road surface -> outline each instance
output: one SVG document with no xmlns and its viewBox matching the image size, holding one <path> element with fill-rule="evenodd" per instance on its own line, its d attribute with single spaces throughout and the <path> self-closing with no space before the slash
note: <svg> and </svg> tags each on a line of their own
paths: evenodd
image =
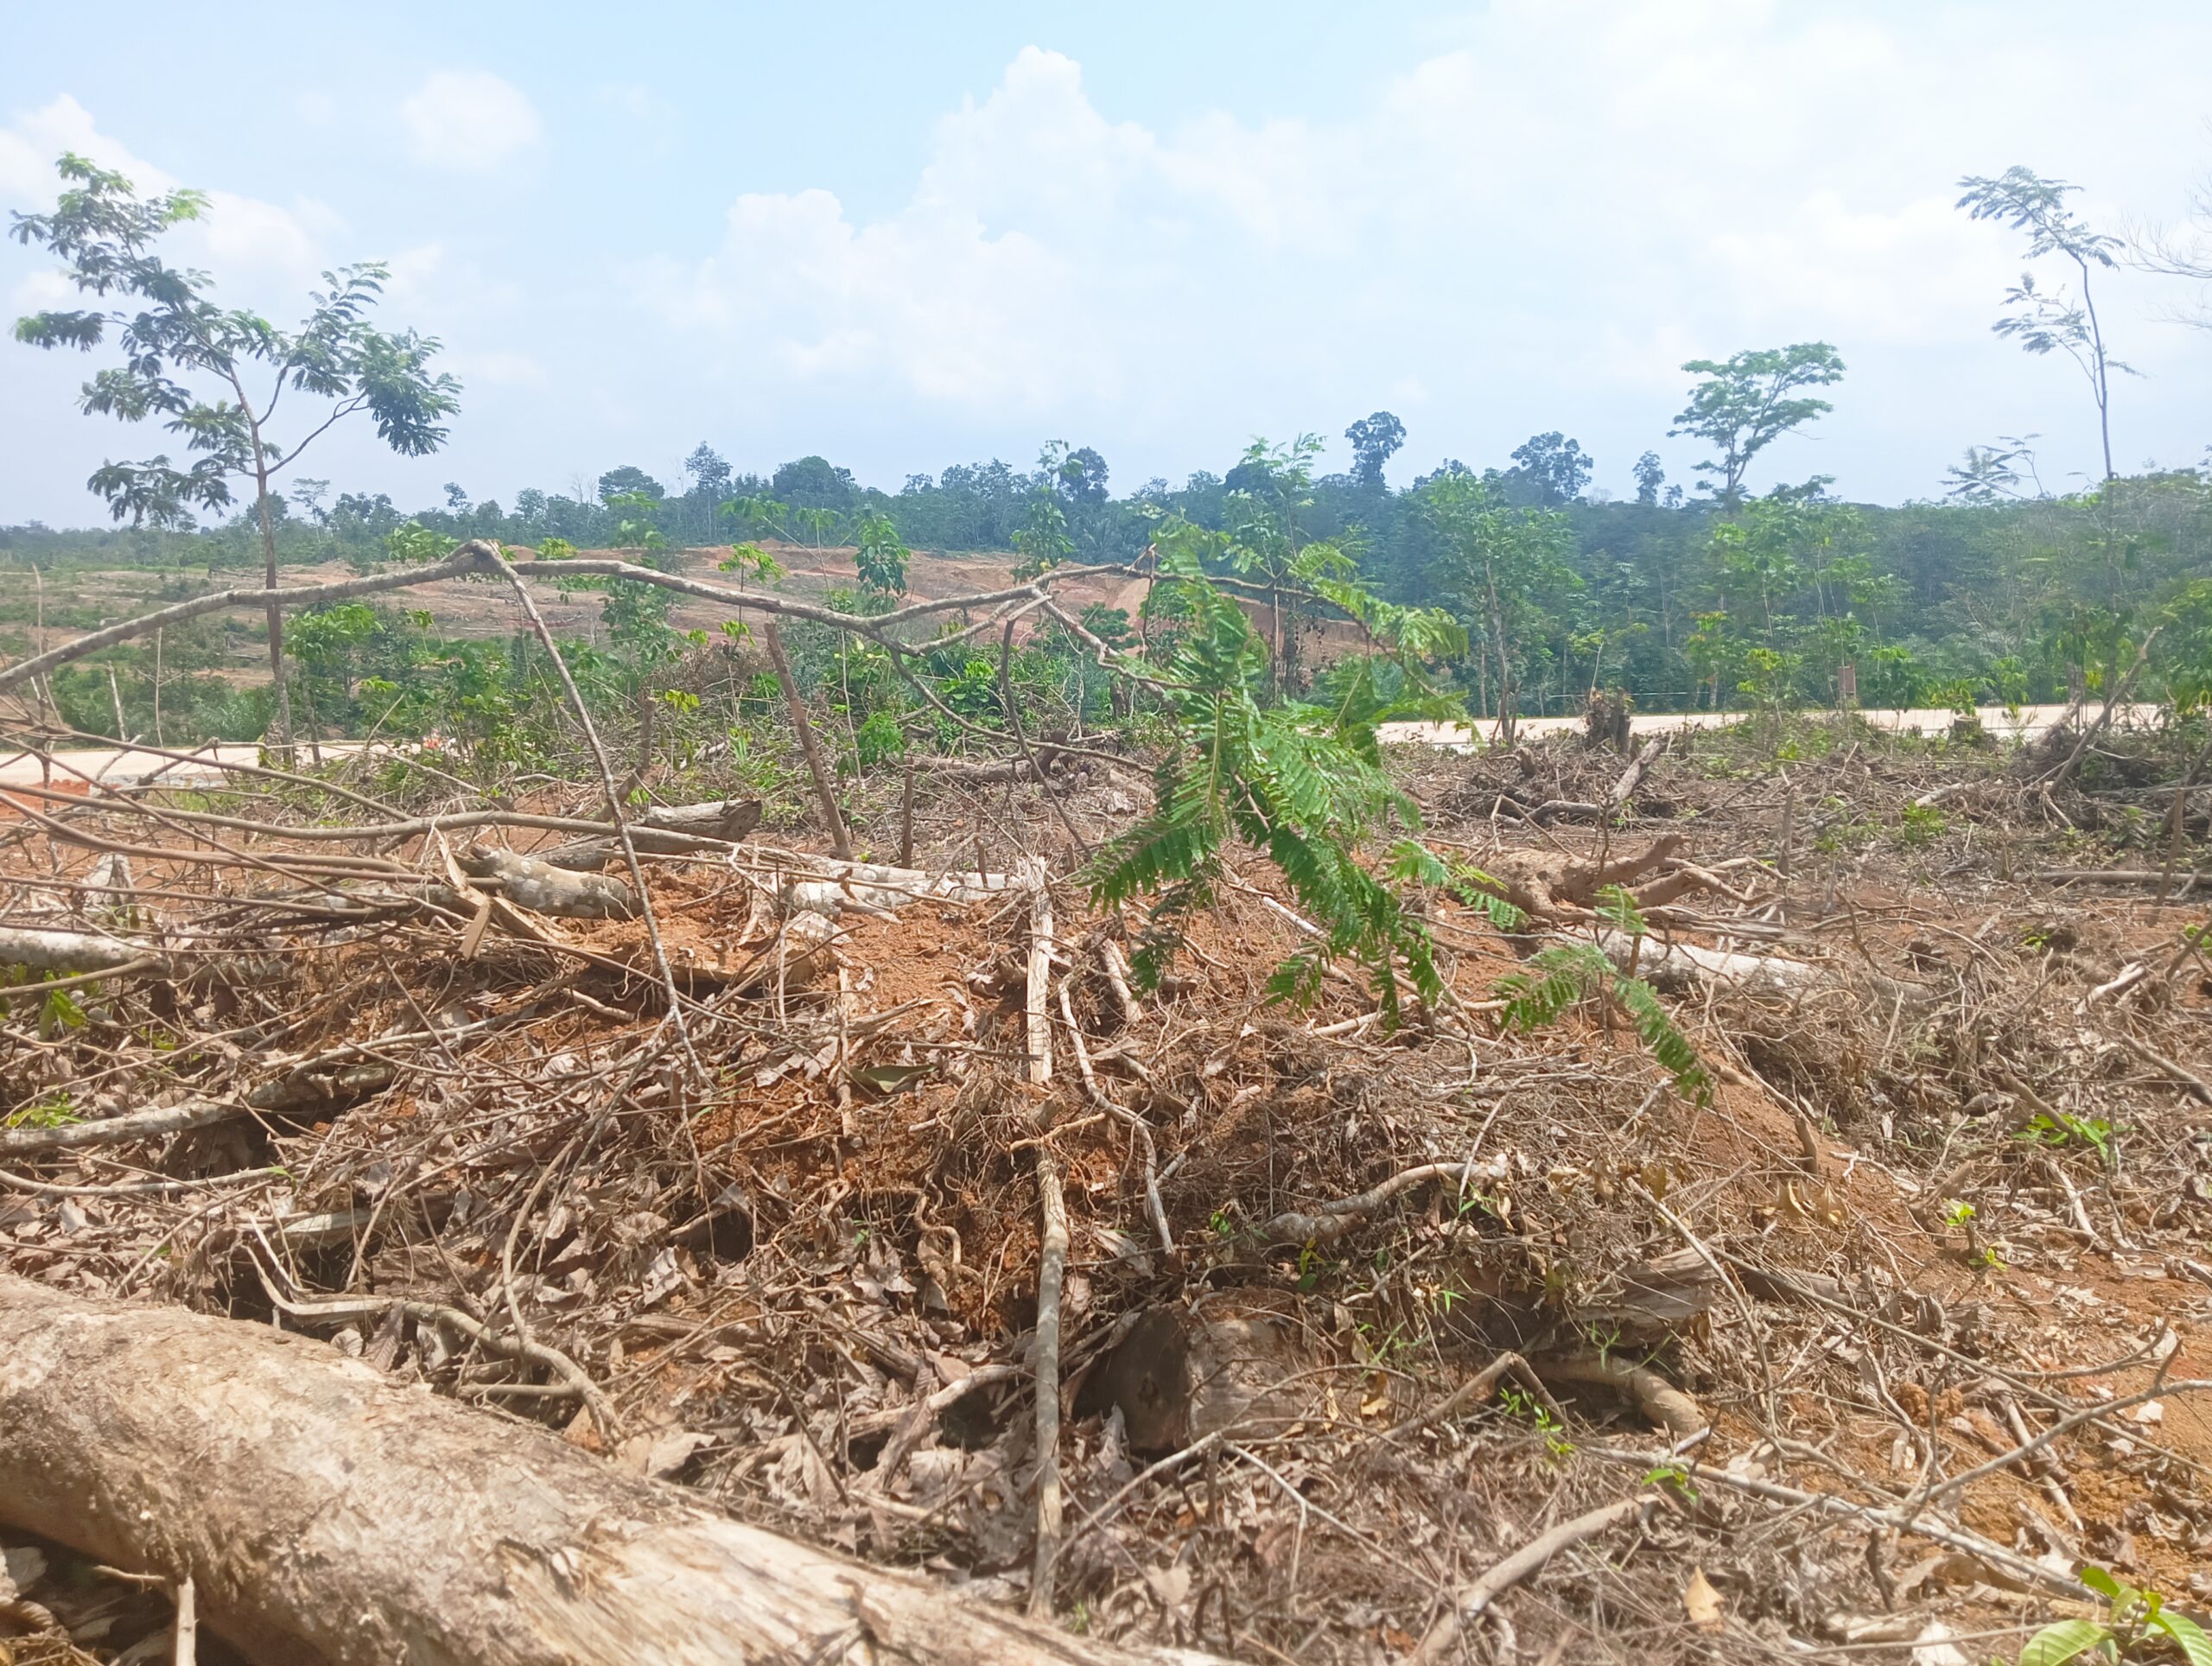
<svg viewBox="0 0 2212 1666">
<path fill-rule="evenodd" d="M 261 762 L 261 747 L 256 743 L 225 743 L 191 749 L 189 762 L 137 748 L 115 747 L 56 751 L 50 769 L 40 756 L 18 750 L 0 752 L 0 788 L 48 785 L 64 791 L 88 790 L 90 782 L 114 787 L 141 785 L 157 778 L 165 785 L 195 785 L 221 780 L 226 766 L 256 766 Z M 359 751 L 362 742 L 324 742 L 320 747 L 325 760 Z M 310 755 L 303 744 L 297 750 L 303 763 Z"/>
<path fill-rule="evenodd" d="M 224 765 L 256 765 L 261 759 L 257 744 L 226 744 L 195 748 L 191 761 L 180 761 L 145 750 L 116 747 L 57 752 L 50 774 L 40 757 L 24 752 L 0 753 L 0 787 L 49 785 L 73 792 L 91 779 L 111 786 L 136 786 L 154 779 L 177 785 L 201 785 L 221 779 Z M 1424 743 L 1451 750 L 1475 750 L 1495 738 L 1496 724 L 1486 721 L 1478 725 L 1411 722 L 1385 723 L 1378 732 L 1385 744 Z M 1988 734 L 1999 740 L 2028 739 L 2055 726 L 2069 709 L 2061 703 L 2021 708 L 2015 713 L 1999 706 L 1977 709 Z M 1632 713 L 1631 733 L 1640 736 L 1719 728 L 1747 721 L 1749 713 Z M 1862 716 L 1872 728 L 1936 735 L 1948 731 L 1955 715 L 1946 709 L 1864 711 Z M 1520 719 L 1517 734 L 1527 738 L 1582 732 L 1586 724 L 1580 716 L 1541 716 Z M 2119 709 L 2113 722 L 2122 727 L 2150 726 L 2158 720 L 2160 707 L 2139 703 Z M 363 743 L 325 741 L 320 749 L 326 760 L 357 753 Z"/>
<path fill-rule="evenodd" d="M 1486 720 L 1478 724 L 1408 722 L 1382 724 L 1377 733 L 1386 744 L 1425 743 L 1452 750 L 1472 750 L 1495 741 L 1497 724 Z M 1994 705 L 1976 709 L 1987 733 L 1999 740 L 2029 739 L 2056 725 L 2069 709 L 2063 703 L 2010 709 Z M 1720 728 L 1749 721 L 1745 712 L 1631 713 L 1631 734 L 1641 736 Z M 1891 732 L 1941 734 L 1948 731 L 1957 715 L 1945 708 L 1865 711 L 1859 714 L 1870 727 Z M 1516 728 L 1522 739 L 1584 732 L 1585 720 L 1579 716 L 1522 717 Z M 2150 726 L 2158 720 L 2161 707 L 2137 703 L 2115 711 L 2114 725 L 2123 727 Z M 2088 708 L 2092 719 L 2101 707 Z"/>
</svg>

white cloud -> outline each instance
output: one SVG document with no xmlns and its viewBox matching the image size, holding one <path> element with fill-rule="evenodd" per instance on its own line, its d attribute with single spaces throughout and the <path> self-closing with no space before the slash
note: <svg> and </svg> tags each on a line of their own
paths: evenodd
<svg viewBox="0 0 2212 1666">
<path fill-rule="evenodd" d="M 135 156 L 118 141 L 99 131 L 91 113 L 73 97 L 64 93 L 41 108 L 17 115 L 0 133 L 0 198 L 13 204 L 50 203 L 58 188 L 54 163 L 65 152 L 83 156 L 105 168 L 125 174 L 141 191 L 161 192 L 176 184 L 168 175 Z"/>
<path fill-rule="evenodd" d="M 324 245 L 344 224 L 327 205 L 304 199 L 290 208 L 240 194 L 212 188 L 204 215 L 176 232 L 181 259 L 212 269 L 219 277 L 253 285 L 311 282 L 327 263 Z M 54 162 L 65 152 L 77 154 L 124 175 L 143 196 L 175 189 L 181 181 L 100 129 L 91 112 L 67 93 L 38 109 L 17 116 L 0 131 L 0 205 L 41 211 L 51 206 L 59 187 Z"/>
<path fill-rule="evenodd" d="M 401 103 L 398 112 L 410 156 L 425 166 L 448 171 L 492 174 L 540 142 L 543 130 L 533 105 L 521 89 L 488 72 L 439 71 L 428 76 L 420 88 Z"/>
<path fill-rule="evenodd" d="M 467 388 L 542 388 L 550 385 L 553 378 L 539 358 L 524 352 L 486 350 L 450 354 L 438 361 L 438 367 L 455 374 Z"/>
<path fill-rule="evenodd" d="M 1989 423 L 1955 378 L 1932 400 L 1910 395 L 1910 359 L 1933 347 L 1991 356 L 1987 318 L 2018 262 L 2005 237 L 1952 208 L 1957 175 L 2080 155 L 2086 175 L 2139 102 L 2115 89 L 2102 111 L 2042 95 L 2080 82 L 2063 43 L 2018 36 L 1989 76 L 1961 74 L 1960 62 L 1992 56 L 1977 10 L 1948 10 L 1909 36 L 1851 8 L 1757 0 L 1498 0 L 1361 105 L 1260 121 L 1205 111 L 1163 128 L 1117 119 L 1096 105 L 1073 60 L 1033 46 L 1015 55 L 990 93 L 944 117 L 903 206 L 862 218 L 825 189 L 739 196 L 718 250 L 702 259 L 650 261 L 624 275 L 649 309 L 772 404 L 899 401 L 910 428 L 937 413 L 1173 437 L 1174 453 L 1393 400 L 1420 404 L 1437 449 L 1498 455 L 1533 427 L 1583 424 L 1621 472 L 1679 404 L 1685 359 L 1823 337 L 1843 347 L 1868 426 L 1916 437 L 1961 422 L 1939 457 Z M 2167 138 L 2136 131 L 2101 181 L 2165 189 Z M 2193 44 L 2162 36 L 2161 61 L 2212 43 L 2212 27 L 2193 26 Z M 2134 205 L 2093 196 L 2084 205 L 2106 217 Z M 2190 124 L 2185 99 L 2167 129 Z"/>
</svg>

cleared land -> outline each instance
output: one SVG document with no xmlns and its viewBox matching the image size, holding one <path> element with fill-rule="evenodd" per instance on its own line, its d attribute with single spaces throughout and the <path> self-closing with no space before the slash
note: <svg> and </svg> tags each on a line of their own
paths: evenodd
<svg viewBox="0 0 2212 1666">
<path fill-rule="evenodd" d="M 73 990 L 79 1021 L 8 1027 L 0 1267 L 75 1298 L 124 1296 L 308 1332 L 382 1381 L 423 1384 L 811 1546 L 968 1582 L 970 1597 L 1021 1604 L 1048 1577 L 1062 1636 L 1249 1659 L 1382 1661 L 1450 1648 L 1724 1661 L 2015 1649 L 2029 1627 L 2078 1603 L 2077 1558 L 2199 1603 L 2212 1531 L 2212 973 L 2199 938 L 2206 793 L 2181 793 L 2182 861 L 2164 876 L 2176 735 L 2123 733 L 2055 790 L 2037 754 L 1806 723 L 1779 766 L 1741 735 L 1684 733 L 1655 755 L 1606 826 L 1559 808 L 1606 800 L 1629 760 L 1558 734 L 1506 753 L 1403 747 L 1395 762 L 1435 838 L 1541 912 L 1516 932 L 1450 893 L 1427 902 L 1452 998 L 1392 1031 L 1361 978 L 1332 975 L 1309 1011 L 1269 1002 L 1261 982 L 1306 936 L 1268 868 L 1248 859 L 1160 991 L 1129 998 L 1122 966 L 1142 913 L 1101 914 L 1071 876 L 1136 802 L 1119 769 L 979 786 L 921 778 L 911 874 L 864 874 L 827 861 L 805 817 L 645 862 L 663 964 L 642 918 L 544 917 L 474 882 L 470 841 L 541 852 L 593 826 L 589 792 L 543 788 L 499 805 L 343 764 L 336 779 L 374 804 L 254 776 L 221 792 L 16 798 L 7 921 L 141 947 L 159 963 Z M 1608 941 L 1592 884 L 1619 874 L 1649 927 L 1630 951 L 1709 1078 L 1684 1086 L 1603 997 L 1522 1028 L 1505 1004 L 1539 948 Z M 863 857 L 896 845 L 900 781 L 864 780 L 855 809 Z M 213 1611 L 243 1637 L 257 1587 L 232 1569 Z M 79 1624 L 90 1599 L 58 1574 L 33 1594 Z M 1578 1523 L 1538 1567 L 1516 1553 Z"/>
</svg>

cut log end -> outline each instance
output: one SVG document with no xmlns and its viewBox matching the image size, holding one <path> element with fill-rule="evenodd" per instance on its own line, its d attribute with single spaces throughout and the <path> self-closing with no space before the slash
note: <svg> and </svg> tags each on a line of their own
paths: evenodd
<svg viewBox="0 0 2212 1666">
<path fill-rule="evenodd" d="M 923 1580 L 801 1545 L 721 1517 L 678 1490 L 627 1476 L 538 1429 L 500 1421 L 397 1383 L 316 1342 L 244 1323 L 76 1297 L 0 1275 L 0 1523 L 43 1535 L 124 1568 L 194 1584 L 200 1622 L 264 1661 L 336 1666 L 524 1666 L 617 1660 L 647 1666 L 705 1660 L 890 1658 L 1001 1663 L 1201 1657 L 1115 1650 L 944 1593 Z"/>
</svg>

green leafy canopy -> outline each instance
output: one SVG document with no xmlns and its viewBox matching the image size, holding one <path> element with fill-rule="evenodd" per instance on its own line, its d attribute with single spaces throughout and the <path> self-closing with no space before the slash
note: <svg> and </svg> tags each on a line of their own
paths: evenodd
<svg viewBox="0 0 2212 1666">
<path fill-rule="evenodd" d="M 230 480 L 244 475 L 264 481 L 345 417 L 366 411 L 385 443 L 407 456 L 435 452 L 448 436 L 441 420 L 458 408 L 459 384 L 427 368 L 441 344 L 411 331 L 389 334 L 368 322 L 390 273 L 380 263 L 360 263 L 323 274 L 327 291 L 312 295 L 313 308 L 297 329 L 283 330 L 251 312 L 217 306 L 208 273 L 168 264 L 155 246 L 172 228 L 202 218 L 209 205 L 205 194 L 182 189 L 142 200 L 125 177 L 72 154 L 56 163 L 64 188 L 52 213 L 13 215 L 12 237 L 60 258 L 67 278 L 79 292 L 121 306 L 41 311 L 17 320 L 13 334 L 26 345 L 90 352 L 114 338 L 123 362 L 97 372 L 80 391 L 82 410 L 132 423 L 155 418 L 180 440 L 191 460 L 180 467 L 165 453 L 139 462 L 105 462 L 87 483 L 119 519 L 159 526 L 188 526 L 194 508 L 219 509 L 232 502 Z M 329 401 L 287 452 L 267 430 L 288 393 Z M 247 372 L 258 366 L 265 391 L 248 389 Z"/>
</svg>

